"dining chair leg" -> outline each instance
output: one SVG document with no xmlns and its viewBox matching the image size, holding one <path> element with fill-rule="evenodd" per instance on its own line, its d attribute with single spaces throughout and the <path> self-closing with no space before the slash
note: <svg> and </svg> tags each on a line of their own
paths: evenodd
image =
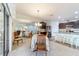
<svg viewBox="0 0 79 59">
<path fill-rule="evenodd" d="M 77 44 L 76 43 L 75 48 L 77 48 Z"/>
<path fill-rule="evenodd" d="M 22 44 L 23 42 L 22 38 L 21 40 L 20 40 Z"/>
<path fill-rule="evenodd" d="M 19 45 L 19 41 L 17 41 L 17 45 Z"/>
</svg>

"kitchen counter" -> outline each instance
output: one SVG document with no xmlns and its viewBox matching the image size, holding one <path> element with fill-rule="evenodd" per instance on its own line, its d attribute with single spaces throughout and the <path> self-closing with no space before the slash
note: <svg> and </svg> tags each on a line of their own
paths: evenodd
<svg viewBox="0 0 79 59">
<path fill-rule="evenodd" d="M 61 32 L 57 32 L 59 33 L 54 33 L 51 35 L 55 37 L 55 40 L 64 42 L 70 44 L 72 44 L 79 46 L 79 33 L 71 33 Z M 74 42 L 75 43 L 73 43 L 73 42 Z"/>
<path fill-rule="evenodd" d="M 68 34 L 79 35 L 79 32 L 58 32 L 58 34 Z"/>
<path fill-rule="evenodd" d="M 71 39 L 76 38 L 74 39 L 78 38 L 79 38 L 79 33 L 69 33 L 63 32 L 59 32 L 57 33 L 52 33 L 52 36 L 58 36 L 68 38 L 70 39 L 73 38 Z"/>
</svg>

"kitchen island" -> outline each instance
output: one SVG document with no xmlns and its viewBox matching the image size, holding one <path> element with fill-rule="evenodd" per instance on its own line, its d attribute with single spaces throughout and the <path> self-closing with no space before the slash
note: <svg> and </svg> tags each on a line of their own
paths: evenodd
<svg viewBox="0 0 79 59">
<path fill-rule="evenodd" d="M 76 49 L 79 45 L 79 33 L 66 32 L 57 32 L 59 33 L 54 33 L 51 35 L 55 37 L 55 41 L 58 41 L 64 43 L 70 44 L 71 46 L 75 45 Z"/>
</svg>

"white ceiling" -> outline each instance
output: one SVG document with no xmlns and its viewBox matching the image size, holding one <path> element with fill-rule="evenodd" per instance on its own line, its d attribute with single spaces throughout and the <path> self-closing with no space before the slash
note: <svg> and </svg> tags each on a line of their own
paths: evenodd
<svg viewBox="0 0 79 59">
<path fill-rule="evenodd" d="M 17 20 L 25 22 L 37 21 L 40 20 L 40 21 L 44 20 L 42 21 L 47 20 L 67 20 L 76 19 L 77 18 L 78 20 L 79 15 L 78 11 L 79 13 L 79 4 L 77 3 L 34 3 L 36 4 L 32 3 L 17 3 L 16 6 L 16 12 L 17 18 L 16 16 Z M 77 11 L 76 14 L 73 12 Z M 39 13 L 36 11 L 39 10 Z"/>
</svg>

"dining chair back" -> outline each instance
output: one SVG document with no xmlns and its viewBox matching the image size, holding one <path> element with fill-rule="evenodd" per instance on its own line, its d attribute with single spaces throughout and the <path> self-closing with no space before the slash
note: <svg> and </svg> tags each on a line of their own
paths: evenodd
<svg viewBox="0 0 79 59">
<path fill-rule="evenodd" d="M 45 51 L 45 55 L 47 55 L 46 50 L 46 36 L 42 35 L 38 35 L 37 37 L 36 50 L 37 51 L 36 54 L 37 56 L 37 52 L 40 51 Z"/>
</svg>

